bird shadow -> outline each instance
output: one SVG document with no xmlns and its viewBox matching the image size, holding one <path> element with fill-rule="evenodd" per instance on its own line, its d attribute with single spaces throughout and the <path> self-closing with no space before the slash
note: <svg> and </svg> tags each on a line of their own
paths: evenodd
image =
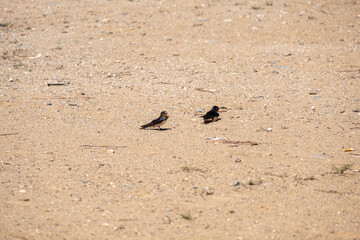
<svg viewBox="0 0 360 240">
<path fill-rule="evenodd" d="M 219 121 L 222 119 L 220 118 L 219 118 L 215 121 L 204 122 L 204 124 L 208 124 Z"/>
<path fill-rule="evenodd" d="M 171 130 L 171 128 L 167 128 L 155 129 L 157 128 L 151 129 L 143 129 L 139 128 L 142 130 L 146 130 L 157 131 L 164 131 Z"/>
</svg>

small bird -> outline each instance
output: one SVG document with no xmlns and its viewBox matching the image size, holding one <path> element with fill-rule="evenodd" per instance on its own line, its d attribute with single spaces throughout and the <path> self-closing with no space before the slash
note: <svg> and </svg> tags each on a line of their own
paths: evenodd
<svg viewBox="0 0 360 240">
<path fill-rule="evenodd" d="M 158 127 L 160 131 L 161 130 L 163 130 L 159 127 L 162 126 L 166 122 L 169 117 L 167 112 L 166 111 L 162 111 L 160 115 L 160 117 L 157 117 L 159 118 L 153 120 L 149 123 L 141 126 L 141 129 L 145 129 L 149 127 Z"/>
<path fill-rule="evenodd" d="M 213 106 L 211 110 L 206 113 L 206 114 L 202 116 L 204 120 L 204 123 L 207 124 L 211 122 L 214 122 L 219 120 L 219 115 L 218 110 L 219 112 L 219 107 L 217 106 Z"/>
</svg>

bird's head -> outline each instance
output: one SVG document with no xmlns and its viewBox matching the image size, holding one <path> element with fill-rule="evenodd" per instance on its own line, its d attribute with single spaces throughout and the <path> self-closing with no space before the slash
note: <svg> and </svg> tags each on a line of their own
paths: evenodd
<svg viewBox="0 0 360 240">
<path fill-rule="evenodd" d="M 213 111 L 218 112 L 219 111 L 219 107 L 217 106 L 213 106 L 212 109 Z"/>
<path fill-rule="evenodd" d="M 167 116 L 169 114 L 165 111 L 162 111 L 161 114 L 161 116 Z"/>
</svg>

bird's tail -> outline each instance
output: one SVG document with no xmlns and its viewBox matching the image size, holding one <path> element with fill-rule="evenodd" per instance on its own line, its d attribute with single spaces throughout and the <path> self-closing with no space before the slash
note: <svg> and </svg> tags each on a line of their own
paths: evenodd
<svg viewBox="0 0 360 240">
<path fill-rule="evenodd" d="M 148 123 L 148 124 L 143 125 L 142 124 L 141 129 L 144 129 L 148 127 L 152 126 L 152 123 Z"/>
</svg>

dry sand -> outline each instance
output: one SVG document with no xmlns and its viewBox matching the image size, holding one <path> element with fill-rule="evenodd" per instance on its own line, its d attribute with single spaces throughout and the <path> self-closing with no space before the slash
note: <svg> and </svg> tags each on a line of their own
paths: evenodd
<svg viewBox="0 0 360 240">
<path fill-rule="evenodd" d="M 0 239 L 271 239 L 360 239 L 360 114 L 360 2 L 356 0 L 308 1 L 225 1 L 86 0 L 39 1 L 2 0 L 0 12 L 0 181 Z M 159 116 L 164 109 L 171 115 L 165 126 L 166 131 L 140 130 L 140 126 Z M 199 115 L 214 105 L 222 106 L 221 121 L 204 125 Z M 344 148 L 354 148 L 346 153 Z"/>
</svg>

